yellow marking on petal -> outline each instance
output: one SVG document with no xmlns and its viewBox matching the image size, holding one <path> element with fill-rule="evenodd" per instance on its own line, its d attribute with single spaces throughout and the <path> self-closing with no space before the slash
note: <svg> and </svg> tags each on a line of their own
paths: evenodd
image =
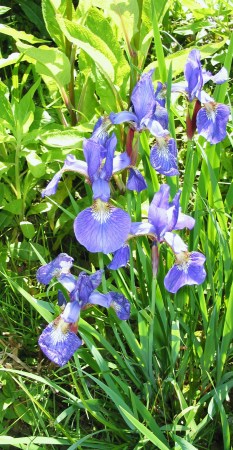
<svg viewBox="0 0 233 450">
<path fill-rule="evenodd" d="M 69 323 L 64 322 L 64 320 L 60 318 L 59 319 L 59 320 L 54 321 L 53 325 L 53 329 L 50 335 L 51 340 L 53 345 L 55 346 L 58 342 L 63 342 L 66 340 L 68 331 L 69 331 L 70 325 Z"/>
<path fill-rule="evenodd" d="M 176 259 L 175 263 L 178 269 L 183 271 L 186 273 L 188 272 L 188 268 L 190 264 L 190 253 L 188 252 L 180 252 L 180 253 L 176 255 Z"/>
<path fill-rule="evenodd" d="M 95 220 L 101 223 L 101 224 L 106 222 L 109 218 L 111 215 L 111 207 L 107 202 L 103 202 L 101 199 L 96 199 L 92 207 L 92 215 Z"/>
<path fill-rule="evenodd" d="M 210 119 L 214 121 L 217 113 L 217 103 L 215 102 L 207 102 L 209 103 L 205 103 L 204 106 L 206 110 L 206 112 L 208 119 Z"/>
</svg>

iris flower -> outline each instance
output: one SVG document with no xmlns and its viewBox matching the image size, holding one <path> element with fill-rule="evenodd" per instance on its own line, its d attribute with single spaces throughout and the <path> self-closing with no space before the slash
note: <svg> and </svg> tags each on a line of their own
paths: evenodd
<svg viewBox="0 0 233 450">
<path fill-rule="evenodd" d="M 78 324 L 81 311 L 92 305 L 98 305 L 108 308 L 112 307 L 115 311 L 119 319 L 124 320 L 128 320 L 130 313 L 130 303 L 123 295 L 116 292 L 109 292 L 106 294 L 99 293 L 96 289 L 99 285 L 101 281 L 103 271 L 101 269 L 92 275 L 88 275 L 82 271 L 77 278 L 70 274 L 65 276 L 70 276 L 70 282 L 68 291 L 71 302 L 66 303 L 64 310 L 56 319 L 45 328 L 39 338 L 39 345 L 46 356 L 52 361 L 60 366 L 65 365 L 82 343 L 81 339 L 77 336 Z M 60 256 L 63 260 L 63 256 L 59 255 L 53 262 L 46 265 L 47 274 L 53 275 L 52 267 L 53 263 L 57 266 L 57 261 Z M 42 274 L 42 282 L 48 284 L 49 278 L 44 278 Z M 41 280 L 41 272 L 38 271 Z M 62 282 L 61 277 L 58 281 Z M 45 270 L 45 266 L 43 266 L 43 271 Z"/>
<path fill-rule="evenodd" d="M 165 277 L 164 282 L 165 287 L 168 291 L 172 293 L 176 293 L 182 286 L 187 285 L 202 284 L 206 277 L 206 272 L 203 266 L 205 261 L 205 257 L 202 253 L 198 252 L 192 252 L 182 251 L 176 255 L 176 260 L 175 264 L 169 271 Z"/>
<path fill-rule="evenodd" d="M 223 140 L 226 136 L 226 127 L 230 112 L 229 107 L 223 104 L 218 103 L 203 90 L 203 86 L 209 81 L 212 81 L 217 84 L 221 84 L 228 80 L 227 70 L 223 67 L 214 75 L 210 72 L 202 68 L 199 51 L 195 49 L 189 53 L 184 72 L 186 81 L 183 83 L 177 83 L 172 86 L 172 91 L 174 92 L 178 91 L 185 92 L 190 103 L 196 99 L 193 118 L 187 117 L 188 131 L 191 138 L 196 128 L 199 134 L 205 137 L 208 142 L 215 144 Z M 200 107 L 202 103 L 204 107 Z"/>
<path fill-rule="evenodd" d="M 109 118 L 113 124 L 120 124 L 128 121 L 135 130 L 140 131 L 147 128 L 151 131 L 152 125 L 155 133 L 156 130 L 156 135 L 159 136 L 163 135 L 163 128 L 167 128 L 168 122 L 168 115 L 166 109 L 157 101 L 152 82 L 152 74 L 154 70 L 151 70 L 142 76 L 134 88 L 131 97 L 132 111 L 122 111 L 118 113 L 110 113 Z M 146 119 L 152 119 L 147 123 Z"/>
</svg>

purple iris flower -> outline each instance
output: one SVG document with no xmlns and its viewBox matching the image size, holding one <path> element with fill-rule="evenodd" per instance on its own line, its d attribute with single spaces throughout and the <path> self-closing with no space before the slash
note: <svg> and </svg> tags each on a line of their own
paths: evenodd
<svg viewBox="0 0 233 450">
<path fill-rule="evenodd" d="M 148 219 L 149 223 L 153 225 L 154 233 L 158 241 L 161 242 L 165 240 L 169 245 L 173 242 L 173 249 L 176 253 L 176 242 L 180 250 L 180 240 L 179 242 L 174 239 L 174 234 L 170 232 L 174 230 L 181 229 L 185 227 L 192 229 L 195 223 L 194 219 L 182 213 L 179 203 L 180 196 L 181 192 L 179 191 L 175 196 L 171 203 L 169 202 L 170 188 L 167 184 L 162 184 L 160 189 L 155 195 L 149 207 L 148 214 Z"/>
<path fill-rule="evenodd" d="M 71 257 L 65 253 L 60 253 L 54 260 L 49 263 L 42 266 L 38 269 L 36 276 L 38 281 L 43 284 L 47 285 L 51 281 L 53 277 L 56 277 L 58 280 L 64 275 L 70 274 L 70 270 L 73 264 L 73 258 Z"/>
<path fill-rule="evenodd" d="M 100 270 L 89 276 L 85 272 L 81 272 L 74 285 L 74 289 L 70 293 L 70 302 L 67 303 L 62 314 L 46 327 L 39 338 L 39 345 L 46 356 L 52 361 L 60 366 L 64 366 L 72 356 L 82 343 L 81 339 L 77 336 L 78 323 L 81 311 L 86 308 L 92 305 L 96 305 L 103 306 L 108 308 L 112 307 L 115 311 L 118 317 L 122 320 L 128 320 L 130 313 L 130 303 L 123 295 L 116 292 L 109 292 L 106 294 L 99 293 L 96 289 L 100 284 L 103 270 Z"/>
<path fill-rule="evenodd" d="M 165 287 L 169 292 L 176 293 L 182 286 L 187 285 L 202 284 L 206 277 L 206 272 L 204 268 L 205 257 L 202 253 L 198 252 L 194 252 L 188 253 L 186 250 L 176 254 L 176 260 L 175 264 L 169 271 L 164 279 L 164 283 Z"/>
<path fill-rule="evenodd" d="M 154 70 L 150 70 L 150 71 L 143 75 L 142 75 L 140 79 L 134 88 L 131 97 L 132 111 L 123 111 L 119 113 L 110 113 L 109 117 L 110 121 L 114 124 L 119 124 L 124 122 L 128 122 L 132 124 L 133 128 L 138 131 L 141 131 L 147 127 L 150 131 L 151 122 L 145 123 L 146 119 L 151 119 L 153 123 L 156 128 L 158 136 L 163 135 L 163 126 L 168 124 L 168 115 L 166 109 L 157 101 L 152 82 L 152 75 Z"/>
<path fill-rule="evenodd" d="M 214 75 L 210 72 L 202 68 L 199 51 L 194 48 L 189 54 L 184 72 L 186 81 L 185 83 L 177 83 L 172 86 L 172 91 L 174 92 L 178 91 L 186 93 L 190 102 L 196 99 L 196 103 L 192 117 L 188 116 L 187 115 L 188 137 L 192 138 L 196 128 L 199 134 L 205 137 L 208 142 L 215 144 L 223 140 L 226 136 L 226 128 L 230 113 L 230 109 L 226 105 L 217 103 L 206 92 L 202 90 L 203 86 L 210 80 L 217 84 L 221 84 L 228 80 L 228 74 L 226 69 L 223 66 L 218 73 Z M 202 103 L 204 106 L 200 107 Z"/>
</svg>

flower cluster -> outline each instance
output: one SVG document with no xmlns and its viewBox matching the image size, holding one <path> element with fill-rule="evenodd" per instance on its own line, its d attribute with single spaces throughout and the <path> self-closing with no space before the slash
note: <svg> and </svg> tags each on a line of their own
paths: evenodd
<svg viewBox="0 0 233 450">
<path fill-rule="evenodd" d="M 77 336 L 78 324 L 81 311 L 93 305 L 103 306 L 107 308 L 113 307 L 119 319 L 126 320 L 129 318 L 130 310 L 130 303 L 123 295 L 116 292 L 110 292 L 103 294 L 96 290 L 101 282 L 102 275 L 103 271 L 101 270 L 89 275 L 82 271 L 77 278 L 69 272 L 73 263 L 73 259 L 68 254 L 62 253 L 49 263 L 44 265 L 37 270 L 37 280 L 41 283 L 47 285 L 55 277 L 66 291 L 66 296 L 60 291 L 58 291 L 58 302 L 59 306 L 63 306 L 63 312 L 51 323 L 45 328 L 39 338 L 39 345 L 46 356 L 52 361 L 60 366 L 65 365 L 82 343 L 81 339 Z M 69 298 L 68 303 L 65 297 Z"/>
<path fill-rule="evenodd" d="M 205 256 L 197 251 L 189 252 L 186 244 L 175 231 L 186 228 L 193 229 L 195 222 L 193 218 L 182 213 L 180 205 L 180 190 L 170 201 L 170 187 L 166 184 L 161 185 L 159 191 L 155 193 L 148 209 L 148 217 L 141 222 L 132 222 L 129 214 L 111 202 L 111 178 L 122 171 L 129 174 L 125 188 L 139 192 L 147 188 L 147 184 L 143 176 L 137 168 L 139 133 L 146 129 L 155 140 L 150 153 L 150 165 L 159 173 L 168 177 L 178 175 L 177 148 L 175 139 L 170 135 L 166 105 L 166 85 L 159 82 L 155 91 L 152 82 L 153 69 L 142 76 L 134 88 L 131 97 L 131 105 L 129 111 L 113 112 L 106 118 L 99 118 L 89 139 L 85 139 L 83 145 L 84 160 L 78 160 L 72 153 L 67 156 L 63 166 L 42 192 L 43 197 L 55 194 L 63 174 L 68 171 L 75 172 L 84 177 L 92 188 L 93 198 L 92 204 L 78 214 L 74 221 L 74 233 L 78 242 L 91 252 L 113 253 L 113 258 L 108 266 L 109 270 L 116 270 L 128 263 L 130 255 L 129 241 L 140 236 L 147 236 L 152 242 L 152 271 L 156 277 L 159 261 L 159 248 L 162 243 L 169 246 L 175 256 L 175 262 L 166 275 L 164 281 L 165 288 L 173 294 L 185 285 L 201 284 L 207 275 L 204 268 Z M 62 366 L 66 363 L 82 343 L 77 335 L 78 323 L 81 311 L 92 305 L 96 305 L 114 308 L 118 317 L 124 320 L 128 319 L 130 311 L 129 301 L 122 295 L 116 292 L 100 293 L 96 290 L 101 281 L 102 273 L 101 269 L 91 276 L 82 271 L 77 278 L 69 272 L 73 263 L 72 257 L 61 253 L 55 260 L 41 267 L 37 273 L 38 281 L 47 285 L 55 276 L 66 292 L 58 291 L 58 303 L 63 306 L 63 313 L 45 328 L 39 339 L 39 344 L 44 353 L 54 362 Z M 218 84 L 227 80 L 227 71 L 223 68 L 214 76 L 202 68 L 199 50 L 191 50 L 184 71 L 185 83 L 173 83 L 171 91 L 184 93 L 189 105 L 187 119 L 187 133 L 189 138 L 193 138 L 195 130 L 212 144 L 220 142 L 226 135 L 226 126 L 229 116 L 229 108 L 225 105 L 217 103 L 202 88 L 210 80 Z M 116 153 L 117 139 L 113 131 L 111 135 L 107 130 L 126 122 L 127 125 L 126 152 Z"/>
</svg>

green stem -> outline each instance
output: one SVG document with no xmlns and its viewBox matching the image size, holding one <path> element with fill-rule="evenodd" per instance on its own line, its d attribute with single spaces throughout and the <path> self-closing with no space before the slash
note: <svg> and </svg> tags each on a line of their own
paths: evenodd
<svg viewBox="0 0 233 450">
<path fill-rule="evenodd" d="M 159 72 L 160 74 L 160 78 L 162 82 L 166 82 L 167 77 L 167 73 L 164 54 L 161 38 L 159 30 L 158 18 L 157 17 L 156 7 L 157 1 L 153 0 L 151 0 L 152 18 L 153 31 L 154 35 L 154 40 L 155 50 L 157 58 Z"/>
<path fill-rule="evenodd" d="M 103 254 L 99 252 L 98 255 L 99 264 L 99 268 L 104 271 L 104 267 Z M 106 281 L 105 272 L 103 272 L 102 277 L 102 283 L 103 289 L 103 293 L 107 293 L 107 285 Z"/>
<path fill-rule="evenodd" d="M 155 382 L 153 370 L 153 364 L 154 344 L 154 336 L 155 322 L 154 324 L 155 314 L 156 294 L 156 278 L 157 277 L 153 276 L 152 281 L 151 298 L 150 309 L 151 317 L 151 321 L 149 330 L 148 343 L 148 365 L 150 380 L 154 386 Z"/>
</svg>

